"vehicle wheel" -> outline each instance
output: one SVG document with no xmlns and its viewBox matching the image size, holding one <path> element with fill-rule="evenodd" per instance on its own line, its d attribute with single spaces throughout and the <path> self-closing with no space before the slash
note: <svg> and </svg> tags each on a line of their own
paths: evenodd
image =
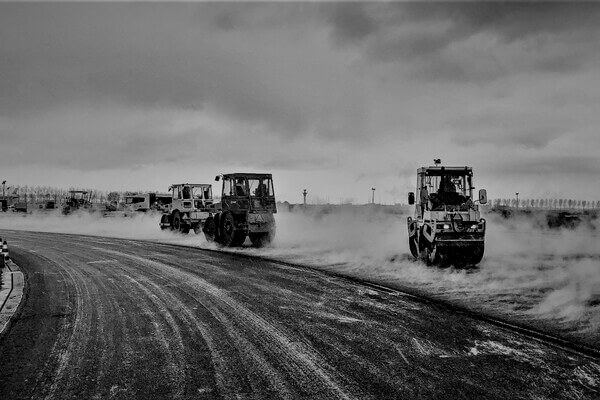
<svg viewBox="0 0 600 400">
<path fill-rule="evenodd" d="M 414 236 L 415 236 L 414 241 L 417 245 L 417 259 L 426 260 L 427 256 L 427 249 L 429 245 L 429 243 L 425 238 L 423 234 L 423 227 L 421 227 L 421 229 L 416 232 Z"/>
<path fill-rule="evenodd" d="M 484 245 L 478 245 L 473 247 L 470 257 L 468 259 L 468 263 L 472 265 L 476 265 L 480 263 L 483 257 L 484 253 Z"/>
<path fill-rule="evenodd" d="M 175 213 L 172 218 L 172 222 L 171 224 L 172 230 L 176 231 L 180 231 L 181 230 L 182 222 L 181 216 L 179 212 L 175 212 Z"/>
<path fill-rule="evenodd" d="M 411 237 L 409 237 L 409 248 L 412 255 L 416 260 L 419 256 L 419 248 L 417 240 L 417 235 L 415 234 Z"/>
<path fill-rule="evenodd" d="M 197 224 L 193 226 L 193 230 L 196 235 L 200 234 L 200 233 L 202 230 L 200 226 L 200 224 Z"/>
<path fill-rule="evenodd" d="M 161 221 L 160 226 L 161 230 L 165 230 L 170 228 L 170 223 L 169 222 L 168 215 L 164 214 L 163 214 L 161 218 Z M 169 225 L 167 225 L 168 223 Z"/>
<path fill-rule="evenodd" d="M 190 230 L 190 226 L 182 222 L 181 225 L 180 232 L 183 234 L 188 234 Z"/>
<path fill-rule="evenodd" d="M 214 242 L 215 240 L 216 230 L 216 226 L 214 218 L 210 217 L 208 218 L 207 218 L 202 229 L 204 233 L 205 237 L 208 242 Z"/>
<path fill-rule="evenodd" d="M 413 221 L 409 216 L 408 223 L 408 230 L 409 240 L 408 238 L 409 244 L 409 248 L 412 255 L 416 260 L 419 256 L 419 250 L 417 236 L 418 236 L 416 228 L 416 221 Z"/>
<path fill-rule="evenodd" d="M 230 212 L 225 212 L 222 216 L 221 220 L 220 239 L 221 244 L 225 246 L 231 246 L 234 239 L 235 229 L 235 225 L 234 221 L 233 216 Z"/>
<path fill-rule="evenodd" d="M 435 243 L 431 246 L 428 246 L 425 251 L 426 253 L 425 257 L 426 261 L 426 264 L 430 266 L 438 264 L 440 260 L 440 255 L 438 251 L 437 245 Z"/>
</svg>

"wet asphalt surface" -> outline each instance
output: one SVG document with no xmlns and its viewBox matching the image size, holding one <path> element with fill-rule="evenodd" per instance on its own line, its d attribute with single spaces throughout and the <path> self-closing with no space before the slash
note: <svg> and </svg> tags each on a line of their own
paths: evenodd
<svg viewBox="0 0 600 400">
<path fill-rule="evenodd" d="M 57 399 L 130 398 L 139 399 L 162 398 L 244 399 L 301 398 L 338 399 L 393 398 L 419 399 L 496 398 L 600 399 L 600 361 L 570 353 L 486 323 L 402 295 L 384 292 L 322 273 L 236 255 L 147 242 L 71 235 L 10 231 L 1 234 L 11 238 L 11 256 L 26 275 L 27 288 L 21 308 L 8 331 L 0 339 L 0 399 L 40 398 Z"/>
</svg>

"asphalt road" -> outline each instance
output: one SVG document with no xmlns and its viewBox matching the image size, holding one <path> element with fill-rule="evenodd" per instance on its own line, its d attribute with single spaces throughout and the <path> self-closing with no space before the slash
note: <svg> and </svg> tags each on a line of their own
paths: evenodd
<svg viewBox="0 0 600 400">
<path fill-rule="evenodd" d="M 10 240 L 12 258 L 26 274 L 27 286 L 23 305 L 9 331 L 0 340 L 0 399 L 38 398 L 59 399 L 150 398 L 312 398 L 335 399 L 396 398 L 499 398 L 600 399 L 600 361 L 580 356 L 402 295 L 392 294 L 317 272 L 235 255 L 147 242 L 57 234 L 8 231 L 0 234 Z"/>
</svg>

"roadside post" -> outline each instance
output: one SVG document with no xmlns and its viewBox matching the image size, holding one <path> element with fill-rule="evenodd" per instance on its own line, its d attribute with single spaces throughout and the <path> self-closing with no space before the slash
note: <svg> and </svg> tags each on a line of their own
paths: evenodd
<svg viewBox="0 0 600 400">
<path fill-rule="evenodd" d="M 3 267 L 5 266 L 5 262 L 9 259 L 8 248 L 7 242 L 5 239 L 2 243 L 2 251 L 1 256 L 2 260 L 0 265 Z M 1 238 L 0 240 L 1 242 Z"/>
</svg>

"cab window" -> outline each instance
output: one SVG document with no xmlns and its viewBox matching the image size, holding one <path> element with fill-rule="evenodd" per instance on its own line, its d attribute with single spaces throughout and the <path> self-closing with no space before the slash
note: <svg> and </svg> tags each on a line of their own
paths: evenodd
<svg viewBox="0 0 600 400">
<path fill-rule="evenodd" d="M 272 180 L 268 178 L 262 179 L 249 179 L 248 181 L 250 192 L 252 196 L 260 197 L 265 196 L 273 196 Z"/>
<path fill-rule="evenodd" d="M 246 179 L 241 177 L 235 179 L 235 195 L 238 196 L 247 196 L 246 181 Z"/>
<path fill-rule="evenodd" d="M 231 196 L 232 194 L 232 182 L 230 178 L 226 177 L 224 177 L 223 180 L 223 186 L 222 195 L 225 196 Z"/>
<path fill-rule="evenodd" d="M 274 196 L 274 192 L 272 180 L 270 177 L 269 179 L 265 179 L 264 182 L 266 186 L 267 193 L 265 194 L 268 196 Z"/>
<path fill-rule="evenodd" d="M 261 180 L 254 178 L 250 178 L 252 179 L 248 179 L 248 185 L 250 192 L 252 196 L 261 196 L 263 195 L 261 191 L 262 190 L 261 181 Z"/>
</svg>

